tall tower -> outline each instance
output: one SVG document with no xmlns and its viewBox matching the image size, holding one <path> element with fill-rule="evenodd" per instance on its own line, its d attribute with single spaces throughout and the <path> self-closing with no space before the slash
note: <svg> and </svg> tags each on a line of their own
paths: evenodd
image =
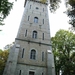
<svg viewBox="0 0 75 75">
<path fill-rule="evenodd" d="M 55 75 L 54 65 L 54 61 L 52 51 L 50 37 L 49 20 L 48 11 L 47 7 L 48 9 L 48 1 L 44 0 L 25 0 L 25 2 L 24 7 L 25 7 L 22 19 L 20 25 L 17 36 L 15 40 L 15 45 L 11 48 L 7 63 L 5 68 L 4 73 L 3 75 Z"/>
</svg>

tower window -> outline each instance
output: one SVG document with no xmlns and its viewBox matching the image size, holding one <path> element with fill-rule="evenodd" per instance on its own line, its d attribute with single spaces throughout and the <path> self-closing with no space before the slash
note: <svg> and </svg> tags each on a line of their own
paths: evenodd
<svg viewBox="0 0 75 75">
<path fill-rule="evenodd" d="M 32 48 L 30 55 L 30 59 L 34 59 L 35 61 L 36 57 L 36 51 L 33 49 Z"/>
<path fill-rule="evenodd" d="M 24 56 L 24 51 L 25 49 L 23 47 L 22 54 L 22 59 Z"/>
<path fill-rule="evenodd" d="M 44 34 L 43 32 L 42 39 L 43 41 L 44 39 Z"/>
<path fill-rule="evenodd" d="M 31 6 L 30 4 L 30 8 L 31 10 Z"/>
<path fill-rule="evenodd" d="M 45 18 L 47 16 L 46 12 L 45 14 Z"/>
<path fill-rule="evenodd" d="M 26 38 L 27 35 L 27 31 L 26 29 L 25 36 Z"/>
<path fill-rule="evenodd" d="M 40 30 L 41 28 L 41 26 L 43 25 L 39 25 Z"/>
<path fill-rule="evenodd" d="M 43 72 L 42 75 L 44 75 Z"/>
<path fill-rule="evenodd" d="M 42 52 L 42 61 L 44 61 L 44 52 Z"/>
<path fill-rule="evenodd" d="M 19 75 L 21 75 L 21 69 L 19 72 Z"/>
<path fill-rule="evenodd" d="M 28 18 L 28 22 L 30 18 L 30 17 L 29 15 Z"/>
<path fill-rule="evenodd" d="M 43 7 L 43 11 L 44 13 L 44 9 Z"/>
<path fill-rule="evenodd" d="M 37 6 L 36 9 L 39 9 Z"/>
<path fill-rule="evenodd" d="M 35 38 L 36 40 L 37 36 L 37 31 L 33 31 L 32 38 Z"/>
<path fill-rule="evenodd" d="M 44 18 L 43 20 L 43 25 L 44 23 Z"/>
<path fill-rule="evenodd" d="M 29 70 L 29 75 L 34 75 L 34 72 L 30 71 Z"/>
<path fill-rule="evenodd" d="M 34 17 L 34 23 L 38 23 L 38 17 Z"/>
</svg>

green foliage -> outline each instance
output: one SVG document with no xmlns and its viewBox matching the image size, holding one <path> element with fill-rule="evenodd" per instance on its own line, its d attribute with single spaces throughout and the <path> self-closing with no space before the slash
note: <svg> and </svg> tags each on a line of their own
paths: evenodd
<svg viewBox="0 0 75 75">
<path fill-rule="evenodd" d="M 52 12 L 54 12 L 61 6 L 59 5 L 63 0 L 50 0 L 50 11 Z M 67 4 L 71 5 L 75 5 L 75 0 L 64 0 L 65 1 L 65 6 L 69 5 Z M 68 8 L 68 7 L 67 6 L 67 8 Z"/>
<path fill-rule="evenodd" d="M 69 4 L 72 6 L 75 6 L 75 0 L 69 0 Z"/>
<path fill-rule="evenodd" d="M 2 75 L 4 70 L 4 66 L 5 67 L 8 56 L 9 53 L 8 50 L 3 50 L 5 51 L 1 50 L 0 51 L 0 75 Z"/>
<path fill-rule="evenodd" d="M 67 10 L 67 14 L 70 18 L 69 24 L 71 24 L 74 28 L 75 26 L 75 0 L 69 0 L 69 3 L 71 6 L 72 7 Z"/>
<path fill-rule="evenodd" d="M 59 3 L 61 3 L 61 0 L 50 0 L 50 11 L 53 12 L 57 10 L 58 7 L 59 9 Z"/>
<path fill-rule="evenodd" d="M 68 17 L 70 17 L 69 24 L 71 24 L 74 28 L 75 26 L 75 0 L 65 0 L 65 6 L 67 7 L 67 11 L 66 9 Z M 60 6 L 59 4 L 60 4 L 62 0 L 50 0 L 50 10 L 51 12 L 55 12 Z"/>
<path fill-rule="evenodd" d="M 52 42 L 52 46 L 54 55 L 55 65 L 56 71 L 56 75 L 60 75 L 59 74 L 60 69 L 62 71 L 62 75 L 74 75 L 75 73 L 75 67 L 74 69 L 75 65 L 75 34 L 74 34 L 71 32 L 63 30 L 59 30 L 56 34 L 55 37 L 53 37 L 51 38 Z"/>
<path fill-rule="evenodd" d="M 43 3 L 46 3 L 46 0 L 39 0 Z"/>
<path fill-rule="evenodd" d="M 12 3 L 7 0 L 0 0 L 0 25 L 3 25 L 2 21 L 3 23 L 3 21 L 8 15 L 9 14 L 11 9 L 13 5 L 13 3 Z"/>
</svg>

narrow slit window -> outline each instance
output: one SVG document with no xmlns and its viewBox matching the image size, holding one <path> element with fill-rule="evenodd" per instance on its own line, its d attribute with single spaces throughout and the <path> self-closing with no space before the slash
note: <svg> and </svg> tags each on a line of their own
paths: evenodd
<svg viewBox="0 0 75 75">
<path fill-rule="evenodd" d="M 26 38 L 27 35 L 27 31 L 26 29 L 25 36 Z"/>
<path fill-rule="evenodd" d="M 42 39 L 43 41 L 44 39 L 44 34 L 43 32 Z"/>
<path fill-rule="evenodd" d="M 42 61 L 44 61 L 44 52 L 42 52 Z"/>
<path fill-rule="evenodd" d="M 22 59 L 24 57 L 24 53 L 25 49 L 23 47 L 22 54 Z"/>
<path fill-rule="evenodd" d="M 30 8 L 31 10 L 31 6 L 30 4 Z"/>
<path fill-rule="evenodd" d="M 43 72 L 42 75 L 44 75 Z"/>
<path fill-rule="evenodd" d="M 44 18 L 43 20 L 43 25 L 44 23 Z"/>
<path fill-rule="evenodd" d="M 19 75 L 21 75 L 21 69 L 19 72 Z"/>
<path fill-rule="evenodd" d="M 43 25 L 39 25 L 40 30 L 41 28 L 41 26 Z"/>
<path fill-rule="evenodd" d="M 47 16 L 46 12 L 45 14 L 45 18 Z"/>
<path fill-rule="evenodd" d="M 28 22 L 30 18 L 30 17 L 29 15 L 28 18 Z"/>
<path fill-rule="evenodd" d="M 44 9 L 43 7 L 43 11 L 44 13 Z"/>
</svg>

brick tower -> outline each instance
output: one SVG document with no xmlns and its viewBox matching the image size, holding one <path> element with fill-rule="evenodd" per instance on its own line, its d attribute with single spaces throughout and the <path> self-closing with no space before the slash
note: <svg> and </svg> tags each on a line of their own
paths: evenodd
<svg viewBox="0 0 75 75">
<path fill-rule="evenodd" d="M 44 0 L 25 0 L 24 9 L 25 7 L 22 19 L 20 25 L 17 36 L 15 40 L 15 44 L 14 45 L 10 50 L 9 56 L 7 62 L 3 75 L 55 75 L 54 62 L 52 51 L 50 37 L 51 39 L 50 34 L 49 23 L 48 8 L 48 1 Z"/>
</svg>

